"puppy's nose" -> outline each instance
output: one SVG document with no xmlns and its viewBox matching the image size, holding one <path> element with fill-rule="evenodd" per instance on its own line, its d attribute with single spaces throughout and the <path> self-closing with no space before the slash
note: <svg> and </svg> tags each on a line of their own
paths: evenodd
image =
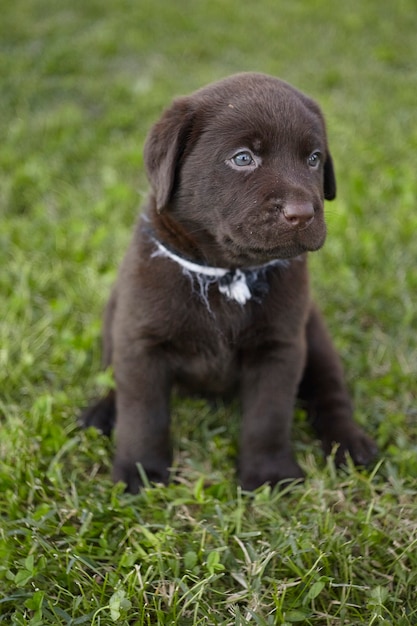
<svg viewBox="0 0 417 626">
<path fill-rule="evenodd" d="M 282 212 L 285 219 L 292 227 L 302 228 L 307 226 L 314 218 L 314 208 L 311 202 L 296 202 L 294 203 L 289 203 L 285 205 Z"/>
</svg>

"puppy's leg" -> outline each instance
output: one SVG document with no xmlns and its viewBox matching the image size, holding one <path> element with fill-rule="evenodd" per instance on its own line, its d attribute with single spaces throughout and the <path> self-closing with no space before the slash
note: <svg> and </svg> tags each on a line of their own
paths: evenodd
<svg viewBox="0 0 417 626">
<path fill-rule="evenodd" d="M 339 357 L 334 348 L 321 315 L 313 304 L 307 324 L 307 361 L 299 391 L 301 400 L 305 402 L 308 414 L 313 426 L 321 440 L 325 454 L 329 454 L 335 444 L 339 444 L 336 454 L 336 464 L 343 464 L 348 452 L 357 465 L 367 465 L 373 460 L 377 452 L 376 445 L 353 420 L 353 412 L 352 403 L 345 385 L 342 366 Z"/>
<path fill-rule="evenodd" d="M 278 350 L 257 351 L 245 356 L 243 361 L 242 380 L 242 430 L 239 469 L 240 482 L 245 489 L 251 490 L 265 483 L 275 484 L 284 481 L 289 481 L 303 478 L 303 472 L 295 460 L 291 449 L 290 434 L 297 388 L 304 361 L 304 346 L 301 340 L 299 344 L 283 346 Z"/>
<path fill-rule="evenodd" d="M 172 460 L 169 430 L 169 384 L 167 368 L 162 355 L 143 351 L 134 354 L 134 357 L 125 350 L 121 360 L 115 359 L 116 397 L 117 417 L 115 431 L 116 449 L 113 468 L 113 478 L 115 482 L 122 481 L 126 483 L 128 492 L 137 493 L 142 485 L 136 464 L 141 464 L 150 482 L 167 482 L 169 476 L 168 469 Z"/>
</svg>

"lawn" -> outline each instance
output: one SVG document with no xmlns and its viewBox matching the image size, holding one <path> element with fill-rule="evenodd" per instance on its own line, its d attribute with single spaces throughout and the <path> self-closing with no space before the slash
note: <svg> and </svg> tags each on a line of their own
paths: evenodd
<svg viewBox="0 0 417 626">
<path fill-rule="evenodd" d="M 417 359 L 416 158 L 417 12 L 414 0 L 307 1 L 165 0 L 2 0 L 0 28 L 0 622 L 9 625 L 244 625 L 301 624 L 318 626 L 417 624 Z M 239 417 L 235 406 L 212 408 L 202 401 L 173 399 L 176 484 L 146 489 L 134 498 L 109 480 L 113 444 L 93 430 L 81 431 L 77 425 L 78 409 L 111 384 L 110 374 L 100 372 L 101 313 L 148 185 L 143 170 L 142 149 L 146 132 L 172 98 L 218 78 L 241 70 L 258 70 L 282 77 L 318 100 L 325 112 L 338 179 L 338 198 L 327 206 L 328 239 L 323 250 L 310 256 L 313 287 L 343 358 L 358 420 L 377 441 L 381 451 L 376 465 L 363 472 L 350 465 L 342 472 L 336 471 L 331 458 L 325 461 L 302 413 L 295 414 L 294 447 L 307 476 L 306 483 L 280 492 L 266 486 L 249 496 L 236 485 L 234 467 Z"/>
</svg>

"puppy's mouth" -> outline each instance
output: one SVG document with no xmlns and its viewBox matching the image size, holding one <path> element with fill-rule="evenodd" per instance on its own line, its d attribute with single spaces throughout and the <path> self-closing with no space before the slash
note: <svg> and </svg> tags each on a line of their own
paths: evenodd
<svg viewBox="0 0 417 626">
<path fill-rule="evenodd" d="M 325 232 L 322 237 L 312 240 L 304 241 L 300 238 L 297 240 L 286 241 L 275 245 L 269 245 L 263 242 L 256 245 L 251 240 L 250 245 L 237 240 L 229 235 L 223 235 L 221 243 L 221 248 L 226 258 L 234 265 L 236 264 L 242 267 L 258 264 L 266 263 L 273 260 L 288 260 L 296 257 L 306 252 L 318 250 L 323 245 L 325 238 Z"/>
</svg>

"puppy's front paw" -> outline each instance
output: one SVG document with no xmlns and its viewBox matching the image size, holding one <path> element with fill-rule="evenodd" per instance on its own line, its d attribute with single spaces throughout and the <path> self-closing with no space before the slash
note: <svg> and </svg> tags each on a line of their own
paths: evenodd
<svg viewBox="0 0 417 626">
<path fill-rule="evenodd" d="M 112 478 L 115 483 L 122 482 L 126 484 L 126 492 L 133 494 L 137 494 L 144 485 L 142 477 L 146 477 L 146 481 L 150 483 L 160 483 L 167 484 L 169 479 L 168 467 L 164 465 L 158 468 L 155 467 L 149 468 L 142 466 L 142 472 L 139 471 L 139 463 L 132 463 L 115 458 L 113 465 Z"/>
<path fill-rule="evenodd" d="M 323 449 L 326 455 L 330 454 L 334 446 L 338 445 L 335 456 L 335 462 L 337 466 L 345 465 L 347 456 L 349 454 L 356 466 L 368 466 L 374 461 L 378 451 L 376 444 L 356 423 L 348 422 L 330 430 L 330 432 L 325 432 L 322 437 L 322 441 Z"/>
<path fill-rule="evenodd" d="M 266 455 L 256 459 L 252 459 L 249 461 L 241 462 L 240 466 L 239 477 L 242 488 L 248 491 L 254 490 L 264 484 L 276 485 L 280 483 L 286 483 L 303 480 L 304 478 L 304 472 L 295 460 L 291 453 L 285 453 L 272 456 Z"/>
</svg>

